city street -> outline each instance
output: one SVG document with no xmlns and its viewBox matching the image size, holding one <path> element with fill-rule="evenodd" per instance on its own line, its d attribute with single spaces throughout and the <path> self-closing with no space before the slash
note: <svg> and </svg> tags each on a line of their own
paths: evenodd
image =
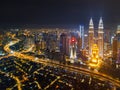
<svg viewBox="0 0 120 90">
<path fill-rule="evenodd" d="M 29 77 L 29 73 L 28 73 L 33 67 L 33 66 L 29 64 L 32 63 L 32 62 L 38 64 L 39 67 L 39 65 L 43 65 L 43 66 L 37 69 L 37 68 L 34 69 L 36 69 L 33 73 L 36 75 L 37 74 L 38 76 L 41 72 L 42 71 L 44 74 L 45 76 L 50 74 L 45 74 L 47 73 L 51 73 L 50 76 L 51 77 L 55 77 L 55 79 L 51 80 L 53 81 L 48 84 L 48 85 L 43 88 L 46 89 L 50 87 L 55 83 L 59 81 L 61 83 L 65 83 L 64 80 L 62 82 L 61 77 L 59 74 L 57 75 L 53 73 L 52 74 L 53 70 L 49 70 L 49 68 L 54 67 L 54 69 L 59 68 L 64 69 L 62 70 L 66 70 L 70 72 L 75 72 L 79 74 L 88 75 L 92 77 L 96 77 L 99 80 L 104 82 L 104 81 L 109 83 L 113 85 L 113 87 L 111 88 L 120 87 L 120 81 L 116 80 L 109 76 L 98 72 L 93 71 L 83 68 L 78 67 L 71 65 L 67 65 L 61 64 L 58 62 L 53 61 L 49 60 L 42 59 L 36 58 L 36 57 L 23 54 L 23 51 L 20 52 L 12 51 L 9 47 L 20 41 L 19 39 L 14 40 L 16 41 L 12 41 L 8 43 L 8 44 L 4 46 L 4 50 L 8 52 L 9 54 L 7 56 L 1 57 L 1 59 L 2 61 L 7 58 L 12 57 L 14 58 L 15 57 L 19 58 L 21 60 L 15 59 L 15 61 L 14 61 L 11 59 L 16 65 L 15 67 L 21 72 L 24 74 L 21 77 L 24 79 L 20 79 L 20 76 L 15 76 L 14 77 L 13 72 L 6 72 L 8 73 L 1 71 L 0 73 L 5 73 L 3 74 L 7 75 L 16 81 L 16 85 L 14 85 L 14 87 L 17 86 L 18 90 L 21 90 L 24 85 L 23 83 L 27 82 Z M 33 82 L 28 83 L 30 84 L 34 84 L 33 83 L 37 85 L 36 87 L 40 89 L 42 88 L 43 89 L 38 81 L 34 76 Z M 71 89 L 73 88 L 71 84 L 67 82 L 66 85 L 68 85 Z M 23 66 L 24 62 L 27 62 L 28 68 L 27 66 Z M 62 77 L 66 76 L 66 74 L 63 74 Z M 31 48 L 29 49 L 27 50 L 29 51 L 33 49 Z M 27 69 L 30 69 L 26 72 L 25 68 L 26 69 L 29 68 Z M 48 69 L 44 69 L 47 67 L 49 67 Z M 42 70 L 46 71 L 44 72 Z M 59 72 L 54 72 L 57 73 Z"/>
</svg>

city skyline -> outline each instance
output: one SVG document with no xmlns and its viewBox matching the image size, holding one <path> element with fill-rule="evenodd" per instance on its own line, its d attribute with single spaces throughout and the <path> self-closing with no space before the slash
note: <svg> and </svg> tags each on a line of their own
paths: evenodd
<svg viewBox="0 0 120 90">
<path fill-rule="evenodd" d="M 120 6 L 120 1 L 116 0 L 54 0 L 11 0 L 6 0 L 0 2 L 0 89 L 3 90 L 120 90 L 120 14 L 119 10 Z"/>
<path fill-rule="evenodd" d="M 101 17 L 99 19 L 98 28 L 95 32 L 94 26 L 94 22 L 91 17 L 89 21 L 89 26 L 88 35 L 84 30 L 84 26 L 79 26 L 79 30 L 54 28 L 54 29 L 49 28 L 45 29 L 46 28 L 32 29 L 11 29 L 0 34 L 0 75 L 0 87 L 2 90 L 9 89 L 13 90 L 15 89 L 22 90 L 26 89 L 35 90 L 33 89 L 40 90 L 53 90 L 58 89 L 62 90 L 66 89 L 85 90 L 119 90 L 120 88 L 120 27 L 119 24 L 115 34 L 111 31 L 104 30 L 104 23 Z"/>
</svg>

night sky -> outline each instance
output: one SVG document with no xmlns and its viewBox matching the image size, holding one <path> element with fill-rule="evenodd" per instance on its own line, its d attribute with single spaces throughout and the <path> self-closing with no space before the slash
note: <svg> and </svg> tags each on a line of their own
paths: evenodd
<svg viewBox="0 0 120 90">
<path fill-rule="evenodd" d="M 0 24 L 3 25 L 9 24 L 10 25 L 14 24 L 15 25 L 33 24 L 44 25 L 80 25 L 78 24 L 88 25 L 90 17 L 93 17 L 93 21 L 97 27 L 99 19 L 102 15 L 104 23 L 106 27 L 117 26 L 119 23 L 120 25 L 120 0 L 3 0 L 1 1 L 0 2 Z"/>
</svg>

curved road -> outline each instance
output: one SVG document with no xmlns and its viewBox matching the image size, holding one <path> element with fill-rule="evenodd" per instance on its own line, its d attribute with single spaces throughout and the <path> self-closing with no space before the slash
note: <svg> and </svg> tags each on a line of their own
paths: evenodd
<svg viewBox="0 0 120 90">
<path fill-rule="evenodd" d="M 70 65 L 67 65 L 61 64 L 57 62 L 45 60 L 36 58 L 36 57 L 23 54 L 21 50 L 21 52 L 17 52 L 10 50 L 12 49 L 8 48 L 16 43 L 17 43 L 21 40 L 17 39 L 15 41 L 11 41 L 11 42 L 4 46 L 4 50 L 9 53 L 11 53 L 7 56 L 14 56 L 20 58 L 27 59 L 34 62 L 39 63 L 47 64 L 48 65 L 53 66 L 53 65 L 57 67 L 60 67 L 66 69 L 70 71 L 81 73 L 89 75 L 94 76 L 101 80 L 106 81 L 107 81 L 113 84 L 113 86 L 115 86 L 120 87 L 120 81 L 113 78 L 109 76 L 102 73 L 91 71 L 87 69 L 74 66 Z M 20 90 L 22 89 L 20 89 L 21 85 L 20 81 L 16 78 L 18 85 L 18 89 Z"/>
</svg>

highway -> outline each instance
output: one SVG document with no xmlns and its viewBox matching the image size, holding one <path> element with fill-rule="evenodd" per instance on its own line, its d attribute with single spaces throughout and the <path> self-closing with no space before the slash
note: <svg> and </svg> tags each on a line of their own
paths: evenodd
<svg viewBox="0 0 120 90">
<path fill-rule="evenodd" d="M 19 39 L 15 39 L 15 41 L 12 41 L 10 42 L 4 46 L 4 50 L 9 53 L 8 55 L 0 58 L 0 59 L 3 58 L 11 56 L 13 56 L 24 59 L 27 59 L 34 62 L 39 63 L 40 63 L 51 66 L 58 67 L 65 69 L 70 71 L 75 72 L 81 73 L 93 76 L 103 81 L 107 81 L 113 84 L 113 86 L 115 86 L 120 87 L 120 81 L 113 78 L 109 76 L 102 73 L 97 72 L 83 68 L 78 67 L 70 65 L 68 65 L 60 64 L 59 62 L 55 62 L 50 60 L 45 60 L 37 58 L 33 56 L 28 56 L 30 55 L 23 54 L 23 52 L 26 52 L 31 50 L 31 48 L 26 51 L 17 52 L 10 49 L 9 47 L 19 42 L 20 40 Z M 18 90 L 21 90 L 21 83 L 17 77 L 13 77 L 17 82 Z"/>
</svg>

